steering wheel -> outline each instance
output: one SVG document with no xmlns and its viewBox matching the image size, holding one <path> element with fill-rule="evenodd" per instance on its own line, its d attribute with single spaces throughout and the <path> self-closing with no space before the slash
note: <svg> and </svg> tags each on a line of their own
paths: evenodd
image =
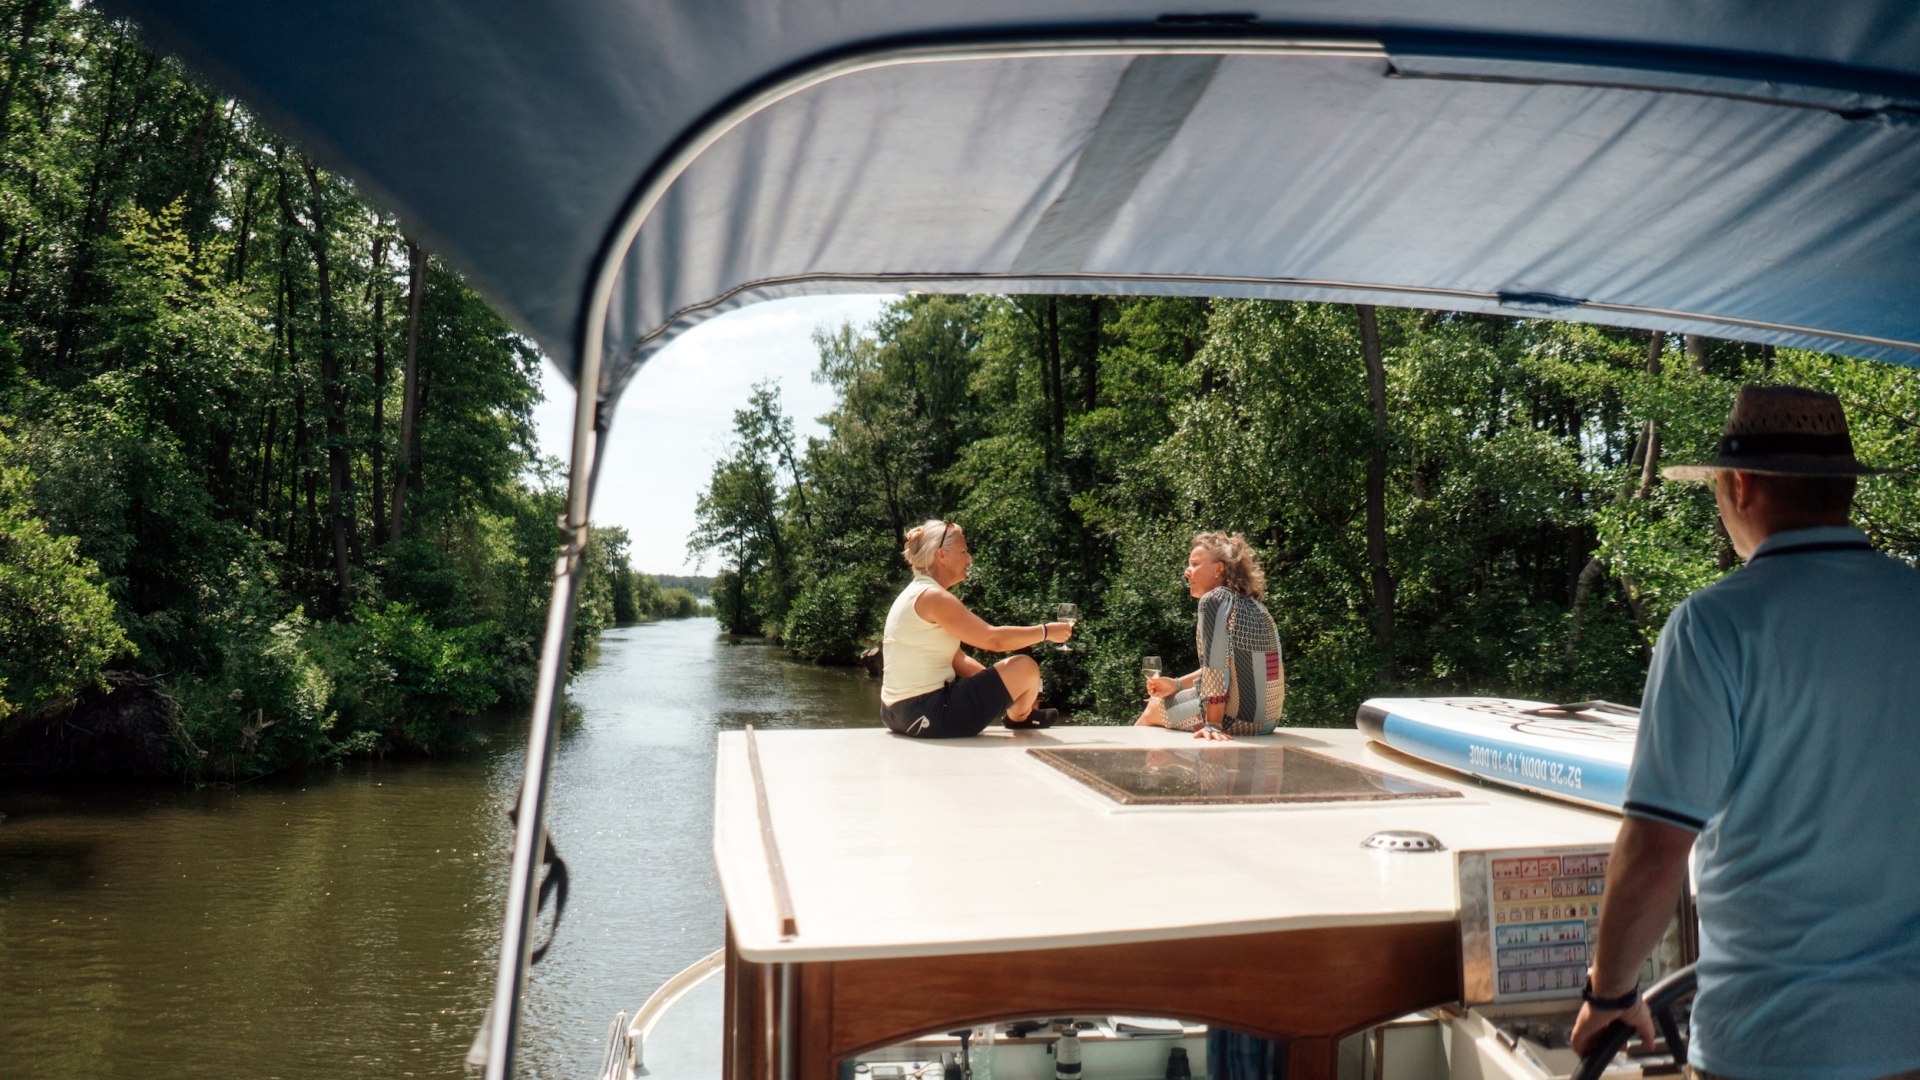
<svg viewBox="0 0 1920 1080">
<path fill-rule="evenodd" d="M 1695 965 L 1688 965 L 1654 984 L 1644 996 L 1656 1025 L 1664 1038 L 1676 1066 L 1687 1062 L 1687 1042 L 1674 1016 L 1675 1006 L 1692 997 L 1696 988 Z M 1571 1076 L 1571 1080 L 1597 1080 L 1634 1035 L 1633 1030 L 1622 1020 L 1614 1020 L 1602 1033 Z"/>
</svg>

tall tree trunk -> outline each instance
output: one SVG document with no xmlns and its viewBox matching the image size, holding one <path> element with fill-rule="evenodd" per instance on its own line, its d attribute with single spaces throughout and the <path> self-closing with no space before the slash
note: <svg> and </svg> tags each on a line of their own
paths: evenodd
<svg viewBox="0 0 1920 1080">
<path fill-rule="evenodd" d="M 1356 304 L 1360 325 L 1362 350 L 1367 375 L 1369 401 L 1373 424 L 1373 436 L 1366 483 L 1366 523 L 1368 556 L 1375 621 L 1376 642 L 1382 657 L 1384 678 L 1389 681 L 1397 679 L 1397 668 L 1394 627 L 1395 613 L 1395 586 L 1389 566 L 1386 531 L 1387 523 L 1385 502 L 1388 429 L 1386 407 L 1386 378 L 1374 307 Z"/>
<path fill-rule="evenodd" d="M 51 13 L 53 4 L 47 0 L 31 0 L 22 5 L 16 44 L 10 52 L 4 88 L 0 88 L 0 148 L 4 148 L 11 135 L 11 109 L 21 74 L 33 53 L 33 38 L 41 20 Z"/>
<path fill-rule="evenodd" d="M 418 363 L 422 301 L 426 280 L 426 254 L 417 243 L 407 239 L 410 263 L 409 288 L 409 313 L 398 448 L 389 521 L 389 541 L 396 542 L 401 538 L 404 525 L 406 497 L 414 466 L 414 444 L 420 393 Z"/>
<path fill-rule="evenodd" d="M 233 283 L 243 283 L 245 279 L 246 265 L 252 229 L 252 218 L 259 181 L 258 170 L 250 170 L 241 201 L 241 215 L 235 238 L 235 249 L 233 257 L 231 279 Z"/>
<path fill-rule="evenodd" d="M 1047 449 L 1045 459 L 1049 473 L 1057 468 L 1060 450 L 1064 442 L 1064 393 L 1058 297 L 1048 296 L 1045 301 L 1042 343 L 1045 372 L 1048 416 Z"/>
<path fill-rule="evenodd" d="M 1640 465 L 1639 478 L 1615 494 L 1613 502 L 1640 500 L 1646 498 L 1658 473 L 1661 450 L 1659 432 L 1654 420 L 1645 421 L 1630 460 Z M 1596 555 L 1590 558 L 1577 577 L 1570 607 L 1570 625 L 1565 654 L 1570 659 L 1577 650 L 1584 626 L 1584 615 L 1593 592 L 1605 575 L 1606 561 Z M 1652 331 L 1644 370 L 1649 377 L 1657 378 L 1662 374 L 1666 337 L 1663 331 Z M 1644 607 L 1637 598 L 1637 591 L 1631 580 L 1622 575 L 1621 582 L 1637 623 L 1644 620 Z"/>
<path fill-rule="evenodd" d="M 28 255 L 33 246 L 30 242 L 32 235 L 30 223 L 23 226 L 13 241 L 13 248 L 3 300 L 8 316 L 22 300 L 24 266 Z M 37 170 L 28 170 L 24 203 L 29 206 L 39 204 L 40 178 Z"/>
<path fill-rule="evenodd" d="M 1102 342 L 1102 323 L 1103 297 L 1094 296 L 1087 299 L 1087 324 L 1080 361 L 1082 412 L 1092 412 L 1098 407 L 1098 360 Z"/>
<path fill-rule="evenodd" d="M 905 512 L 901 502 L 895 475 L 891 465 L 891 454 L 881 453 L 872 456 L 880 471 L 883 496 L 887 504 L 889 516 L 896 536 L 895 549 L 902 550 L 905 546 Z M 863 415 L 860 421 L 867 430 L 869 440 L 877 446 L 882 441 L 874 430 L 874 425 Z"/>
<path fill-rule="evenodd" d="M 301 161 L 308 184 L 312 229 L 305 230 L 315 262 L 319 310 L 318 345 L 324 420 L 327 438 L 329 536 L 335 575 L 337 611 L 345 612 L 352 603 L 350 568 L 362 559 L 350 512 L 354 499 L 348 444 L 346 387 L 336 340 L 336 314 L 333 300 L 325 193 L 313 162 Z"/>
<path fill-rule="evenodd" d="M 305 527 L 302 546 L 303 556 L 302 565 L 316 572 L 325 568 L 321 553 L 323 547 L 321 523 L 322 519 L 318 503 L 318 469 L 311 460 L 313 453 L 311 436 L 307 432 L 309 425 L 305 409 L 300 407 L 301 429 L 305 450 L 301 472 Z M 303 391 L 301 404 L 305 405 Z"/>
<path fill-rule="evenodd" d="M 795 508 L 805 530 L 811 534 L 813 521 L 807 501 L 802 471 L 796 456 L 796 449 L 793 438 L 789 437 L 778 440 L 778 453 L 781 461 L 788 470 L 791 478 L 791 490 L 795 503 Z"/>
<path fill-rule="evenodd" d="M 370 441 L 371 472 L 370 477 L 372 535 L 376 544 L 386 537 L 384 466 L 385 419 L 384 410 L 387 387 L 387 364 L 385 338 L 383 270 L 387 235 L 376 217 L 373 237 L 368 291 L 371 295 L 373 311 L 373 437 Z"/>
<path fill-rule="evenodd" d="M 407 474 L 409 498 L 418 498 L 424 488 L 423 419 L 432 409 L 433 398 L 432 393 L 433 387 L 432 372 L 423 368 L 417 373 L 417 389 L 414 408 L 414 421 L 411 427 L 409 452 L 410 466 Z"/>
<path fill-rule="evenodd" d="M 5 301 L 7 306 L 11 308 L 19 304 L 23 297 L 23 277 L 22 273 L 29 250 L 29 235 L 23 231 L 16 243 L 14 252 L 11 259 Z M 34 185 L 29 185 L 29 200 L 34 193 Z"/>
<path fill-rule="evenodd" d="M 278 249 L 278 298 L 280 339 L 284 347 L 285 368 L 276 383 L 289 383 L 295 388 L 288 421 L 291 444 L 285 457 L 286 501 L 285 561 L 290 572 L 303 568 L 301 553 L 300 475 L 305 470 L 305 406 L 304 389 L 300 376 L 293 321 L 296 316 L 296 306 L 291 271 L 291 232 L 284 228 L 280 231 Z M 284 183 L 285 177 L 282 171 L 279 180 Z"/>
<path fill-rule="evenodd" d="M 0 158 L 4 158 L 12 135 L 11 114 L 22 72 L 31 61 L 34 51 L 34 35 L 44 20 L 51 14 L 54 7 L 52 0 L 30 0 L 21 7 L 19 29 L 16 44 L 10 51 L 4 88 L 0 88 Z M 0 248 L 4 247 L 8 238 L 5 219 L 0 219 Z M 34 204 L 30 197 L 28 205 Z"/>
<path fill-rule="evenodd" d="M 1658 476 L 1659 461 L 1661 456 L 1660 434 L 1654 420 L 1650 419 L 1645 422 L 1634 456 L 1640 461 L 1641 469 L 1639 479 L 1631 497 L 1636 500 L 1646 498 Z M 1657 378 L 1662 374 L 1665 337 L 1664 332 L 1656 331 L 1652 335 L 1645 367 L 1646 374 L 1651 378 Z"/>
<path fill-rule="evenodd" d="M 299 573 L 310 567 L 308 538 L 311 530 L 302 509 L 302 480 L 308 472 L 306 406 L 304 388 L 296 389 L 291 411 L 292 446 L 289 454 L 288 473 L 288 519 L 286 539 L 287 563 L 290 570 Z"/>
<path fill-rule="evenodd" d="M 208 94 L 188 140 L 185 165 L 182 171 L 179 195 L 188 198 L 184 225 L 190 253 L 197 259 L 206 235 L 199 223 L 211 212 L 211 196 L 215 192 L 218 174 L 224 164 L 224 146 L 209 146 L 216 142 L 212 129 L 220 117 L 218 99 Z M 203 180 L 189 184 L 188 179 L 203 171 L 207 174 Z"/>
<path fill-rule="evenodd" d="M 105 101 L 95 135 L 85 197 L 76 231 L 74 259 L 70 272 L 60 321 L 56 332 L 53 353 L 57 366 L 64 367 L 70 363 L 76 350 L 81 311 L 86 301 L 94 248 L 107 215 L 99 208 L 107 175 L 113 136 L 119 125 L 119 109 L 121 102 L 121 82 L 131 45 L 117 42 L 113 48 L 103 93 Z"/>
</svg>

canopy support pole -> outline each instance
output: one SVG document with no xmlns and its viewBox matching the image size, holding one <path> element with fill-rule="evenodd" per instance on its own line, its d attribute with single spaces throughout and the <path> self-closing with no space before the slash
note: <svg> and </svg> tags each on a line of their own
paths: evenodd
<svg viewBox="0 0 1920 1080">
<path fill-rule="evenodd" d="M 484 1066 L 487 1080 L 506 1080 L 513 1075 L 518 1037 L 518 1009 L 525 990 L 538 914 L 538 882 L 547 847 L 546 821 L 551 765 L 556 754 L 573 626 L 589 531 L 588 514 L 599 471 L 610 409 L 599 393 L 599 348 L 584 355 L 578 386 L 566 509 L 558 522 L 562 541 L 555 565 L 518 807 L 495 994 L 468 1060 L 469 1066 Z"/>
</svg>

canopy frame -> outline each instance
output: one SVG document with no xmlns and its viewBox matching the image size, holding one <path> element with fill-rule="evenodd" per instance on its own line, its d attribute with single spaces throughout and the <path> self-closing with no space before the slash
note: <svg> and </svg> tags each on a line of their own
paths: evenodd
<svg viewBox="0 0 1920 1080">
<path fill-rule="evenodd" d="M 666 194 L 702 154 L 742 124 L 781 102 L 841 77 L 887 68 L 919 64 L 1094 56 L 1269 56 L 1378 58 L 1388 65 L 1386 77 L 1507 83 L 1514 85 L 1571 85 L 1742 100 L 1784 108 L 1823 111 L 1864 119 L 1837 105 L 1798 100 L 1787 90 L 1804 85 L 1888 99 L 1868 114 L 1920 114 L 1920 87 L 1902 76 L 1799 61 L 1778 61 L 1792 76 L 1756 61 L 1691 50 L 1621 46 L 1615 49 L 1514 37 L 1421 34 L 1373 36 L 1303 33 L 1280 34 L 1226 17 L 1203 16 L 1210 32 L 1197 32 L 1180 22 L 1150 33 L 1137 30 L 992 37 L 897 39 L 831 52 L 767 77 L 717 106 L 683 133 L 643 176 L 604 239 L 583 308 L 576 387 L 597 387 L 610 406 L 659 341 L 680 331 L 687 316 L 720 309 L 744 294 L 781 285 L 873 283 L 879 290 L 1010 291 L 1043 282 L 1099 287 L 1102 283 L 1211 285 L 1227 289 L 1262 288 L 1461 300 L 1566 320 L 1576 311 L 1646 322 L 1690 323 L 1776 335 L 1798 335 L 1920 355 L 1920 341 L 1800 324 L 1564 296 L 1304 278 L 1078 272 L 947 274 L 853 274 L 826 272 L 757 278 L 675 310 L 628 345 L 629 358 L 614 365 L 613 382 L 602 386 L 609 315 L 616 286 L 638 235 Z M 1571 55 L 1587 68 L 1708 79 L 1699 86 L 1648 78 L 1580 81 L 1548 73 L 1466 75 L 1399 71 L 1393 65 L 1398 40 L 1419 53 L 1478 58 L 1559 60 Z M 1756 79 L 1782 88 L 1775 96 L 1735 93 L 1718 88 L 1719 80 Z M 1217 33 L 1222 24 L 1238 32 Z M 582 451 L 578 431 L 573 452 Z"/>
</svg>

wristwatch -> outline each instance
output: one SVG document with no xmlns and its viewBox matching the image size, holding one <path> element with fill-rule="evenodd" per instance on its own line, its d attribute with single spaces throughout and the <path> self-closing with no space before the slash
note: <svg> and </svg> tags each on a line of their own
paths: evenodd
<svg viewBox="0 0 1920 1080">
<path fill-rule="evenodd" d="M 1641 993 L 1638 981 L 1628 993 L 1613 997 L 1602 997 L 1594 994 L 1590 971 L 1583 984 L 1581 995 L 1582 1000 L 1598 1010 L 1611 1011 L 1622 1011 L 1631 1008 L 1640 1001 Z"/>
</svg>

